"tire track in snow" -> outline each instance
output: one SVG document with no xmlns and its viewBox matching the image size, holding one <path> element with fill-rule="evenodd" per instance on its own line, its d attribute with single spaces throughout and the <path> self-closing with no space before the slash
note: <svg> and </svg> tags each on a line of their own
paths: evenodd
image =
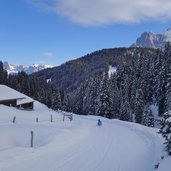
<svg viewBox="0 0 171 171">
<path fill-rule="evenodd" d="M 131 123 L 127 122 L 128 123 L 123 123 L 122 121 L 118 121 L 121 123 L 116 123 L 123 126 L 124 127 L 128 128 L 130 130 L 140 138 L 144 143 L 146 147 L 145 151 L 146 151 L 147 154 L 145 155 L 147 156 L 146 159 L 147 164 L 149 166 L 147 171 L 150 171 L 154 169 L 154 165 L 160 161 L 162 153 L 162 151 L 160 150 L 163 143 L 163 142 L 160 137 L 158 133 L 157 135 L 158 130 L 156 128 L 152 128 L 137 124 L 135 126 L 135 123 Z"/>
<path fill-rule="evenodd" d="M 95 165 L 94 170 L 101 170 L 99 169 L 103 166 L 101 165 L 104 165 L 105 159 L 107 156 L 110 150 L 110 148 L 112 144 L 114 139 L 112 135 L 111 134 L 111 130 L 110 132 L 108 128 L 108 132 L 105 128 L 103 135 L 107 135 L 105 137 L 105 142 L 104 140 L 103 143 L 100 148 L 100 151 L 103 146 L 104 148 L 105 149 L 101 152 L 104 152 L 101 154 L 103 154 L 96 164 L 96 167 Z M 104 137 L 102 137 L 100 138 L 104 138 Z M 99 131 L 101 131 L 100 129 Z"/>
</svg>

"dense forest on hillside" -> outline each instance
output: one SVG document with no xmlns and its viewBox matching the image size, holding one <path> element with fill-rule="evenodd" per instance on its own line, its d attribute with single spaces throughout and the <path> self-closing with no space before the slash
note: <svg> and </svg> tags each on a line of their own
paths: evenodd
<svg viewBox="0 0 171 171">
<path fill-rule="evenodd" d="M 29 76 L 23 72 L 22 72 L 17 75 L 7 75 L 6 71 L 3 70 L 2 61 L 0 64 L 0 84 L 6 84 L 11 87 L 34 98 L 45 104 L 49 107 L 56 110 L 60 109 L 80 114 L 96 115 L 128 121 L 132 121 L 149 126 L 154 126 L 154 117 L 150 107 L 153 103 L 158 106 L 158 113 L 161 115 L 171 109 L 171 47 L 168 43 L 164 50 L 159 50 L 143 48 L 126 48 L 106 49 L 89 54 L 83 57 L 66 63 L 58 67 L 41 71 Z M 109 65 L 110 66 L 116 67 L 116 71 L 111 75 L 108 74 Z"/>
<path fill-rule="evenodd" d="M 42 78 L 43 77 L 51 80 L 51 84 L 52 84 L 61 89 L 62 89 L 68 93 L 75 91 L 77 91 L 78 87 L 87 80 L 89 80 L 91 76 L 92 77 L 93 77 L 98 74 L 102 74 L 105 70 L 108 70 L 109 65 L 117 67 L 121 66 L 130 65 L 132 61 L 135 58 L 141 54 L 143 54 L 147 56 L 154 56 L 156 52 L 156 50 L 154 49 L 142 48 L 115 48 L 111 49 L 105 49 L 93 52 L 93 53 L 84 56 L 75 60 L 71 60 L 60 66 L 40 71 L 32 74 L 38 78 Z"/>
</svg>

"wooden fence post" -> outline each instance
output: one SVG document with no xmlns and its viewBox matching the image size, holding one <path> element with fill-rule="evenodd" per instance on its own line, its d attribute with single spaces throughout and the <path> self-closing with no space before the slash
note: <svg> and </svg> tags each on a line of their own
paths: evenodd
<svg viewBox="0 0 171 171">
<path fill-rule="evenodd" d="M 63 114 L 63 123 L 65 119 L 65 114 Z"/>
<path fill-rule="evenodd" d="M 15 123 L 16 117 L 14 115 L 13 119 L 13 123 Z"/>
<path fill-rule="evenodd" d="M 31 131 L 31 142 L 30 147 L 33 147 L 33 137 L 34 133 L 35 132 Z"/>
<path fill-rule="evenodd" d="M 73 119 L 73 114 L 71 114 L 70 121 L 74 120 Z"/>
<path fill-rule="evenodd" d="M 53 116 L 51 114 L 51 122 L 53 122 Z"/>
</svg>

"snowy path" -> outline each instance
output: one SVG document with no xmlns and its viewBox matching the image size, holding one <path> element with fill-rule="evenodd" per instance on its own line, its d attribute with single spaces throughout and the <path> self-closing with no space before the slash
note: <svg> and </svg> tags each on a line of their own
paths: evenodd
<svg viewBox="0 0 171 171">
<path fill-rule="evenodd" d="M 103 121 L 103 126 L 101 127 L 96 126 L 97 117 L 82 117 L 76 116 L 73 122 L 62 122 L 55 124 L 42 123 L 38 124 L 16 124 L 16 126 L 8 124 L 0 124 L 1 129 L 11 132 L 9 134 L 21 132 L 28 129 L 28 127 L 33 128 L 36 133 L 40 135 L 37 140 L 37 147 L 32 149 L 21 143 L 25 143 L 24 140 L 19 143 L 19 146 L 15 146 L 10 148 L 0 150 L 0 171 L 152 171 L 160 156 L 160 148 L 157 147 L 162 145 L 159 138 L 155 133 L 155 131 L 148 128 L 145 128 L 136 124 L 131 124 L 113 120 L 102 119 Z M 158 156 L 157 158 L 153 156 Z"/>
</svg>

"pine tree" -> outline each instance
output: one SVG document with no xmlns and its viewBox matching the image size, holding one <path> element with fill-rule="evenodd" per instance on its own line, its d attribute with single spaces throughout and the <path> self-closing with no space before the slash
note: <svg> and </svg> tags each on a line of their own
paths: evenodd
<svg viewBox="0 0 171 171">
<path fill-rule="evenodd" d="M 98 91 L 100 83 L 99 75 L 95 75 L 95 77 L 91 79 L 88 87 L 87 99 L 87 105 L 85 106 L 87 109 L 87 113 L 91 115 L 97 115 L 96 106 L 97 108 L 97 101 Z"/>
<path fill-rule="evenodd" d="M 71 112 L 70 104 L 70 100 L 68 95 L 65 91 L 63 94 L 62 108 L 62 110 L 69 112 Z"/>
<path fill-rule="evenodd" d="M 80 114 L 87 114 L 85 113 L 84 112 L 84 102 L 85 98 L 84 100 L 85 96 L 85 88 L 83 84 L 82 84 L 79 89 L 75 98 L 74 104 L 75 112 L 75 113 Z"/>
<path fill-rule="evenodd" d="M 164 116 L 164 120 L 161 122 L 161 126 L 162 126 L 159 132 L 165 139 L 166 140 L 164 144 L 165 146 L 165 150 L 167 151 L 168 155 L 171 155 L 171 113 L 167 112 L 162 116 Z"/>
<path fill-rule="evenodd" d="M 3 63 L 4 62 L 0 61 L 0 73 L 4 72 L 3 71 Z"/>
<path fill-rule="evenodd" d="M 98 108 L 97 113 L 100 117 L 101 116 L 109 118 L 113 117 L 111 115 L 111 100 L 109 92 L 109 81 L 108 72 L 105 72 L 103 75 L 102 81 L 101 81 L 99 93 L 98 98 Z"/>
<path fill-rule="evenodd" d="M 166 66 L 165 65 L 166 69 L 166 81 L 165 88 L 166 92 L 165 99 L 166 100 L 165 103 L 165 109 L 166 107 L 165 111 L 171 110 L 171 44 L 169 43 L 168 43 L 165 48 L 165 52 L 166 60 L 165 64 Z"/>
<path fill-rule="evenodd" d="M 117 84 L 117 75 L 116 73 L 111 75 L 110 84 L 110 88 L 111 104 L 111 110 L 112 118 L 118 119 L 120 118 L 119 114 L 120 112 L 121 98 L 122 98 Z"/>
<path fill-rule="evenodd" d="M 169 74 L 168 74 L 166 88 L 166 111 L 171 110 L 171 71 L 169 76 Z"/>
<path fill-rule="evenodd" d="M 154 127 L 154 117 L 152 113 L 152 111 L 149 106 L 149 104 L 147 104 L 144 109 L 143 116 L 143 125 L 145 125 L 149 127 Z"/>
<path fill-rule="evenodd" d="M 54 89 L 52 94 L 51 97 L 51 108 L 55 110 L 60 110 L 62 108 L 61 97 L 59 90 Z"/>
<path fill-rule="evenodd" d="M 161 116 L 167 111 L 167 107 L 169 109 L 170 98 L 168 94 L 170 94 L 170 88 L 171 84 L 170 81 L 171 65 L 170 67 L 171 59 L 171 47 L 169 43 L 167 44 L 166 44 L 164 52 L 160 52 L 158 57 L 160 62 L 159 72 L 157 76 L 158 83 L 157 96 L 157 103 L 159 107 L 159 115 Z"/>
<path fill-rule="evenodd" d="M 142 67 L 143 65 L 141 72 L 141 84 L 144 94 L 144 100 L 145 104 L 147 103 L 151 103 L 153 100 L 153 91 L 154 93 L 153 86 L 153 77 L 152 79 L 153 73 L 153 69 L 154 71 L 151 59 L 149 56 L 144 56 L 144 60 L 142 62 Z"/>
<path fill-rule="evenodd" d="M 154 68 L 153 77 L 154 93 L 154 102 L 158 105 L 160 93 L 160 87 L 161 81 L 159 80 L 161 80 L 160 76 L 161 78 L 162 64 L 162 51 L 158 50 L 156 54 L 156 59 L 154 63 Z"/>
<path fill-rule="evenodd" d="M 130 106 L 128 101 L 126 99 L 125 103 L 122 99 L 121 101 L 120 112 L 120 118 L 118 119 L 125 121 L 131 121 L 132 120 L 130 110 Z"/>
<path fill-rule="evenodd" d="M 121 100 L 120 111 L 120 119 L 126 121 L 132 121 L 131 111 L 128 94 L 129 90 L 129 83 L 128 76 L 125 75 L 125 77 L 124 82 L 122 86 L 123 88 L 120 89 L 121 93 L 120 92 L 121 96 Z"/>
<path fill-rule="evenodd" d="M 143 116 L 144 102 L 144 96 L 143 92 L 141 88 L 139 88 L 136 93 L 135 108 L 135 120 L 136 122 L 141 124 L 142 122 Z"/>
<path fill-rule="evenodd" d="M 154 117 L 152 113 L 152 110 L 150 108 L 149 113 L 149 117 L 147 125 L 149 127 L 154 127 Z"/>
<path fill-rule="evenodd" d="M 7 84 L 7 71 L 3 69 L 3 64 L 1 60 L 0 63 L 0 84 Z"/>
</svg>

